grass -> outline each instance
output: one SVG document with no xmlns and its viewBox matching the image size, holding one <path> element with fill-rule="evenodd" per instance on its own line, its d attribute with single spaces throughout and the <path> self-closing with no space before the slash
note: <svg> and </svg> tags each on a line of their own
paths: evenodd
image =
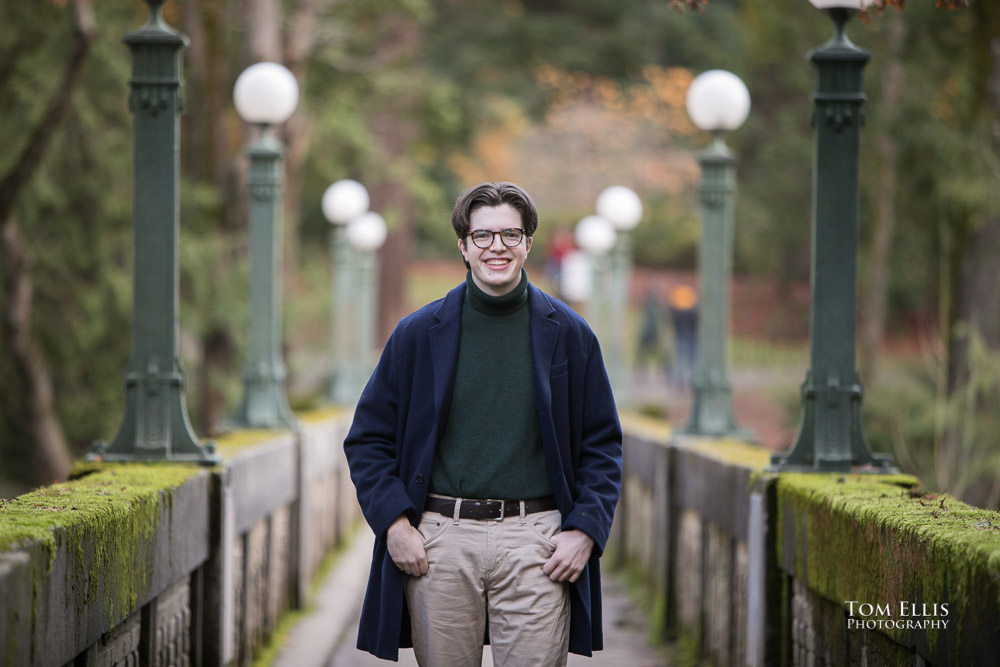
<svg viewBox="0 0 1000 667">
<path fill-rule="evenodd" d="M 731 363 L 734 368 L 743 367 L 756 367 L 790 369 L 807 368 L 809 363 L 809 349 L 807 341 L 776 341 L 735 337 L 731 339 L 730 348 Z"/>
</svg>

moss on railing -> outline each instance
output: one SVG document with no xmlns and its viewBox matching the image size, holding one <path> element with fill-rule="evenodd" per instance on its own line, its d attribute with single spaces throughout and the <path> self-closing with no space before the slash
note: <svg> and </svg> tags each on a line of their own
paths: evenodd
<svg viewBox="0 0 1000 667">
<path fill-rule="evenodd" d="M 0 500 L 0 551 L 37 548 L 48 559 L 43 563 L 32 562 L 33 586 L 33 620 L 37 613 L 40 580 L 48 576 L 59 547 L 65 545 L 67 554 L 80 566 L 73 573 L 79 613 L 103 591 L 110 623 L 114 626 L 116 610 L 122 618 L 135 609 L 138 599 L 148 587 L 150 540 L 160 521 L 162 500 L 172 512 L 173 490 L 204 470 L 196 466 L 175 464 L 85 464 L 77 467 L 74 480 L 44 487 L 15 498 Z M 115 591 L 108 590 L 111 585 L 118 587 Z"/>
<path fill-rule="evenodd" d="M 77 479 L 40 488 L 12 499 L 0 499 L 0 550 L 11 550 L 35 541 L 48 546 L 43 549 L 51 555 L 56 545 L 53 529 L 83 527 L 99 530 L 110 521 L 127 516 L 135 510 L 158 500 L 160 491 L 166 493 L 169 500 L 172 488 L 179 486 L 204 469 L 193 465 L 171 464 L 91 464 L 77 468 Z"/>
<path fill-rule="evenodd" d="M 291 436 L 294 431 L 286 430 L 244 429 L 230 431 L 215 438 L 216 447 L 218 452 L 224 459 L 235 457 L 246 450 L 283 436 Z"/>
<path fill-rule="evenodd" d="M 291 430 L 283 429 L 236 429 L 222 434 L 214 439 L 219 452 L 224 458 L 235 456 L 250 447 L 256 446 L 284 435 L 290 435 L 295 433 Z M 294 413 L 305 424 L 312 424 L 337 418 L 344 414 L 344 409 L 337 406 Z"/>
<path fill-rule="evenodd" d="M 306 411 L 296 411 L 296 416 L 305 423 L 314 423 L 339 418 L 345 414 L 345 408 L 338 406 L 329 406 L 327 407 L 319 408 Z"/>
<path fill-rule="evenodd" d="M 672 427 L 668 421 L 656 418 L 636 412 L 622 411 L 619 416 L 623 431 L 657 442 L 667 443 L 672 434 Z"/>
<path fill-rule="evenodd" d="M 915 478 L 907 475 L 807 474 L 781 474 L 777 480 L 778 508 L 776 544 L 779 558 L 817 593 L 842 606 L 851 601 L 872 604 L 890 604 L 894 610 L 901 603 L 949 604 L 952 620 L 959 625 L 970 611 L 995 608 L 1000 597 L 1000 512 L 971 507 L 946 495 L 922 493 Z M 883 631 L 905 644 L 905 631 L 889 627 Z M 935 650 L 937 632 L 926 630 L 931 651 Z M 795 540 L 786 542 L 783 530 L 795 530 Z"/>
<path fill-rule="evenodd" d="M 688 439 L 686 448 L 722 462 L 762 471 L 770 462 L 771 452 L 763 447 L 734 438 L 721 438 L 693 437 Z"/>
</svg>

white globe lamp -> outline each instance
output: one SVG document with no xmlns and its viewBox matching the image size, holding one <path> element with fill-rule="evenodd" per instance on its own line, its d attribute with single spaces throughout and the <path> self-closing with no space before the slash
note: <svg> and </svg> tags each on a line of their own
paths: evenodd
<svg viewBox="0 0 1000 667">
<path fill-rule="evenodd" d="M 386 222 L 380 214 L 369 211 L 351 220 L 346 226 L 346 235 L 350 244 L 358 250 L 367 251 L 374 251 L 380 248 L 386 240 L 388 231 Z"/>
<path fill-rule="evenodd" d="M 238 77 L 234 87 L 234 103 L 239 114 L 246 122 L 270 125 L 282 124 L 295 112 L 299 96 L 299 89 L 297 81 L 291 71 L 279 63 L 263 62 L 248 67 Z"/>
<path fill-rule="evenodd" d="M 640 199 L 634 191 L 624 186 L 612 186 L 602 191 L 597 199 L 595 207 L 597 215 L 611 223 L 617 230 L 628 231 L 632 229 L 638 224 L 642 217 L 643 207 Z"/>
<path fill-rule="evenodd" d="M 327 188 L 322 198 L 321 207 L 324 215 L 330 223 L 344 225 L 368 211 L 370 204 L 370 198 L 367 189 L 357 181 L 349 179 L 344 179 L 334 183 Z"/>
<path fill-rule="evenodd" d="M 705 131 L 730 131 L 739 128 L 747 118 L 750 108 L 750 97 L 747 88 L 741 79 L 730 72 L 722 70 L 709 70 L 696 77 L 689 86 L 686 97 L 686 106 L 689 117 L 698 128 Z"/>
<path fill-rule="evenodd" d="M 617 234 L 614 226 L 606 219 L 597 215 L 589 215 L 579 221 L 574 231 L 574 237 L 578 246 L 588 253 L 599 255 L 607 253 L 615 245 Z"/>
<path fill-rule="evenodd" d="M 860 10 L 862 8 L 873 4 L 875 0 L 809 0 L 814 6 L 820 9 L 835 9 L 839 8 Z"/>
</svg>

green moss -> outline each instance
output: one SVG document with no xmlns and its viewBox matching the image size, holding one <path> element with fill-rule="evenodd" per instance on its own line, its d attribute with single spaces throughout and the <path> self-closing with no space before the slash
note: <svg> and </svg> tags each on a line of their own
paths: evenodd
<svg viewBox="0 0 1000 667">
<path fill-rule="evenodd" d="M 244 430 L 234 430 L 215 438 L 217 450 L 224 458 L 231 458 L 252 447 L 287 436 L 291 431 L 256 429 L 248 429 Z"/>
<path fill-rule="evenodd" d="M 63 544 L 70 561 L 66 590 L 74 589 L 80 612 L 101 597 L 107 601 L 107 612 L 111 624 L 131 613 L 148 585 L 151 564 L 152 537 L 159 522 L 162 503 L 171 503 L 173 489 L 204 470 L 196 466 L 172 464 L 104 464 L 71 482 L 49 486 L 0 503 L 0 549 L 11 550 L 36 545 L 48 558 L 43 571 L 36 571 L 33 583 L 33 616 L 38 613 L 39 579 L 48 576 L 58 547 Z"/>
<path fill-rule="evenodd" d="M 680 632 L 674 644 L 671 645 L 668 652 L 669 664 L 675 667 L 699 667 L 708 663 L 701 659 L 701 639 L 699 633 Z"/>
<path fill-rule="evenodd" d="M 842 606 L 849 600 L 897 606 L 901 601 L 950 604 L 947 654 L 959 657 L 958 631 L 961 623 L 978 623 L 977 613 L 993 608 L 1000 599 L 1000 529 L 1000 513 L 971 507 L 945 495 L 925 494 L 918 489 L 916 479 L 908 476 L 793 474 L 781 474 L 777 482 L 778 504 L 778 557 L 792 558 L 796 576 L 805 580 L 813 591 Z M 794 554 L 784 553 L 782 530 L 795 529 Z M 928 650 L 933 654 L 942 632 L 927 631 Z M 886 630 L 895 640 L 906 641 L 908 631 Z"/>
<path fill-rule="evenodd" d="M 223 434 L 215 438 L 216 445 L 219 452 L 224 458 L 236 456 L 248 448 L 262 444 L 288 435 L 294 432 L 287 430 L 250 429 L 237 429 Z M 332 406 L 308 411 L 296 412 L 296 416 L 300 419 L 303 424 L 313 424 L 342 417 L 346 413 L 342 407 Z"/>
<path fill-rule="evenodd" d="M 345 410 L 339 406 L 326 406 L 326 407 L 303 411 L 296 411 L 296 416 L 304 423 L 315 423 L 332 419 L 336 419 L 345 416 Z"/>
<path fill-rule="evenodd" d="M 280 651 L 288 641 L 288 636 L 297 624 L 311 614 L 314 610 L 314 605 L 312 603 L 301 609 L 283 613 L 280 617 L 278 623 L 267 644 L 262 647 L 253 660 L 252 667 L 268 667 L 274 664 Z"/>
<path fill-rule="evenodd" d="M 642 437 L 645 437 L 657 442 L 666 442 L 670 438 L 672 431 L 670 424 L 665 420 L 653 418 L 647 415 L 641 414 L 634 412 L 626 412 L 622 411 L 619 415 L 623 430 L 630 432 Z"/>
<path fill-rule="evenodd" d="M 698 452 L 718 461 L 756 470 L 761 470 L 769 464 L 771 452 L 761 447 L 733 438 L 691 438 L 687 449 Z"/>
<path fill-rule="evenodd" d="M 619 570 L 619 574 L 623 579 L 630 598 L 648 620 L 648 626 L 649 634 L 646 640 L 650 646 L 656 649 L 662 654 L 666 654 L 668 647 L 664 642 L 664 630 L 666 626 L 666 619 L 667 599 L 665 593 L 653 586 L 640 567 L 633 563 L 627 562 L 623 568 Z M 610 549 L 603 557 L 609 562 L 614 562 L 618 560 L 614 551 Z"/>
<path fill-rule="evenodd" d="M 38 541 L 50 558 L 54 557 L 56 544 L 53 530 L 59 528 L 73 528 L 94 529 L 111 514 L 125 513 L 130 508 L 152 498 L 157 498 L 160 491 L 179 486 L 204 470 L 194 466 L 170 464 L 101 464 L 101 471 L 70 482 L 43 487 L 13 499 L 0 499 L 0 550 L 11 550 Z"/>
</svg>

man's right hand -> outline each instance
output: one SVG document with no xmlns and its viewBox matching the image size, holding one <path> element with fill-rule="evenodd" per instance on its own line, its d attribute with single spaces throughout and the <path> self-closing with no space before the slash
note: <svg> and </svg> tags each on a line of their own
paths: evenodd
<svg viewBox="0 0 1000 667">
<path fill-rule="evenodd" d="M 422 535 L 416 528 L 411 525 L 405 514 L 397 518 L 387 530 L 386 543 L 389 554 L 397 567 L 405 573 L 415 577 L 427 574 L 429 566 Z"/>
</svg>

